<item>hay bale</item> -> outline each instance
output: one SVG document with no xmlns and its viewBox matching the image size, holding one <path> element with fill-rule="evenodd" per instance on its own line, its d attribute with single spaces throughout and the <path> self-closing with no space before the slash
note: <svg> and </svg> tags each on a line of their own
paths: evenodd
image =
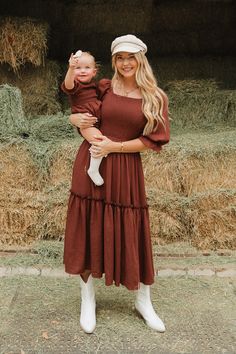
<svg viewBox="0 0 236 354">
<path fill-rule="evenodd" d="M 11 139 L 15 137 L 23 136 L 28 133 L 28 124 L 24 116 L 22 106 L 22 98 L 20 90 L 18 88 L 7 85 L 0 85 L 0 99 L 1 103 L 0 108 L 0 122 L 1 126 L 0 135 L 0 141 L 3 141 Z"/>
<path fill-rule="evenodd" d="M 0 184 L 5 188 L 14 187 L 17 182 L 18 187 L 34 190 L 41 188 L 48 182 L 53 183 L 58 179 L 62 182 L 64 177 L 67 176 L 64 181 L 70 180 L 68 175 L 71 171 L 74 157 L 82 139 L 79 135 L 68 122 L 68 117 L 60 114 L 53 116 L 44 116 L 39 118 L 35 118 L 30 121 L 28 133 L 29 135 L 27 139 L 19 139 L 15 142 L 4 143 L 0 145 L 0 157 L 1 161 L 0 168 Z"/>
<path fill-rule="evenodd" d="M 236 94 L 235 90 L 217 90 L 217 83 L 213 80 L 183 80 L 179 81 L 170 82 L 167 86 L 173 121 L 175 125 L 183 127 L 202 127 L 211 125 L 215 123 L 227 124 L 228 125 L 235 126 L 236 122 L 236 117 L 235 113 L 236 105 Z"/>
<path fill-rule="evenodd" d="M 148 14 L 151 14 L 152 8 L 152 2 L 143 2 L 140 7 L 140 0 L 133 0 L 132 3 L 128 1 L 116 2 L 104 2 L 98 1 L 97 3 L 93 2 L 85 2 L 76 4 L 72 4 L 67 7 L 67 10 L 70 15 L 70 24 L 72 32 L 74 36 L 73 40 L 75 44 L 78 37 L 79 39 L 84 38 L 84 27 L 91 41 L 95 38 L 94 44 L 98 47 L 97 42 L 98 40 L 97 33 L 103 34 L 103 41 L 101 41 L 100 46 L 111 42 L 106 40 L 108 33 L 113 37 L 117 36 L 117 29 L 119 29 L 119 33 L 144 33 L 150 31 L 150 20 Z M 89 14 L 96 13 L 92 21 L 89 20 Z M 132 12 L 132 21 L 126 21 Z M 81 44 L 81 40 L 77 42 Z"/>
<path fill-rule="evenodd" d="M 142 154 L 144 171 L 147 187 L 153 189 L 170 193 L 177 193 L 183 196 L 190 196 L 196 193 L 224 188 L 231 189 L 236 185 L 236 130 L 223 128 L 226 130 L 218 132 L 198 132 L 173 135 L 170 144 L 164 148 L 161 154 L 157 154 L 149 151 Z"/>
<path fill-rule="evenodd" d="M 9 188 L 4 190 L 0 189 L 0 244 L 4 244 L 13 245 L 13 244 L 22 245 L 30 244 L 39 239 L 62 239 L 64 236 L 64 232 L 68 199 L 69 195 L 69 188 L 62 187 L 58 188 L 44 188 L 40 191 L 33 191 L 21 188 Z"/>
<path fill-rule="evenodd" d="M 163 89 L 167 89 L 169 82 L 188 80 L 213 80 L 216 82 L 219 89 L 235 89 L 236 78 L 235 63 L 235 57 L 207 56 L 200 57 L 178 56 L 172 56 L 165 57 L 151 58 L 151 64 L 160 84 Z"/>
<path fill-rule="evenodd" d="M 0 159 L 1 163 L 0 166 L 0 190 L 8 191 L 9 189 L 16 188 L 21 188 L 25 190 L 37 190 L 37 178 L 38 172 L 36 167 L 28 151 L 26 143 L 14 143 L 12 144 L 4 144 L 0 145 Z"/>
<path fill-rule="evenodd" d="M 232 153 L 210 156 L 212 155 L 207 155 L 203 158 L 192 156 L 187 157 L 185 160 L 179 161 L 179 175 L 181 180 L 181 184 L 183 188 L 182 192 L 188 196 L 192 195 L 195 193 L 203 192 L 205 191 L 224 188 L 225 189 L 233 189 L 236 185 L 236 152 Z"/>
<path fill-rule="evenodd" d="M 9 71 L 5 65 L 0 66 L 0 84 L 5 84 L 7 83 L 18 87 L 22 93 L 24 111 L 27 116 L 55 114 L 61 110 L 60 104 L 59 103 L 58 92 L 60 77 L 60 66 L 54 61 L 46 61 L 45 66 L 36 68 L 31 65 L 26 65 L 18 71 L 18 77 L 11 71 Z"/>
<path fill-rule="evenodd" d="M 69 185 L 61 185 L 59 186 L 46 188 L 44 191 L 47 196 L 47 203 L 45 203 L 37 228 L 37 234 L 39 239 L 47 239 L 60 240 L 64 238 L 64 234 L 66 222 L 66 218 L 68 202 L 69 194 Z"/>
<path fill-rule="evenodd" d="M 30 119 L 30 127 L 29 132 L 30 136 L 27 140 L 27 148 L 33 161 L 39 172 L 41 184 L 45 181 L 48 183 L 60 183 L 59 180 L 63 183 L 70 179 L 69 175 L 71 172 L 72 166 L 76 151 L 81 143 L 82 139 L 75 128 L 69 123 L 68 116 L 61 113 L 54 115 L 37 117 Z"/>
<path fill-rule="evenodd" d="M 44 60 L 47 48 L 47 39 L 48 25 L 45 23 L 41 23 L 33 19 L 27 18 L 9 18 L 11 17 L 0 20 L 0 63 L 8 63 L 16 73 L 22 65 L 29 62 L 35 66 L 39 66 L 44 64 Z"/>
<path fill-rule="evenodd" d="M 147 189 L 147 197 L 149 206 L 150 220 L 150 226 L 151 230 L 152 240 L 154 244 L 163 244 L 171 242 L 187 240 L 188 238 L 188 228 L 185 226 L 189 224 L 185 211 L 188 202 L 188 198 L 181 197 L 175 193 L 167 193 L 154 189 Z"/>
<path fill-rule="evenodd" d="M 24 245 L 33 242 L 38 236 L 38 225 L 42 210 L 47 200 L 40 192 L 26 191 L 25 189 L 13 188 L 12 189 L 0 190 L 0 244 L 13 244 Z"/>
<path fill-rule="evenodd" d="M 218 55 L 222 53 L 229 55 L 234 55 L 234 50 L 233 48 L 234 42 L 232 39 L 236 32 L 234 27 L 231 24 L 232 28 L 231 32 L 227 29 L 221 27 L 215 26 L 213 31 L 200 28 L 196 28 L 192 30 L 187 29 L 183 31 L 161 31 L 157 33 L 153 33 L 149 47 L 152 47 L 152 54 L 153 56 L 177 55 L 181 56 L 182 55 L 203 56 L 207 54 L 214 55 Z M 144 36 L 144 41 L 148 44 L 148 39 L 150 35 Z M 209 47 L 209 42 L 211 44 Z"/>
<path fill-rule="evenodd" d="M 29 120 L 29 132 L 31 139 L 40 141 L 41 142 L 61 142 L 70 140 L 75 138 L 81 141 L 82 139 L 78 133 L 69 122 L 69 112 L 67 116 L 61 113 L 60 113 L 53 115 L 48 115 L 33 117 Z"/>
<path fill-rule="evenodd" d="M 76 139 L 69 142 L 67 141 L 63 142 L 60 146 L 58 150 L 56 150 L 51 161 L 52 162 L 50 166 L 49 173 L 49 178 L 48 183 L 53 186 L 58 186 L 63 185 L 67 186 L 69 191 L 69 185 L 71 180 L 73 163 L 74 161 L 82 139 Z"/>
<path fill-rule="evenodd" d="M 192 80 L 186 79 L 188 80 L 180 80 L 170 81 L 167 86 L 167 91 L 172 91 L 181 96 L 184 96 L 185 94 L 190 95 L 194 95 L 195 93 L 199 94 L 201 93 L 206 94 L 208 93 L 215 94 L 218 88 L 218 83 L 214 80 L 211 79 L 207 80 Z"/>
<path fill-rule="evenodd" d="M 190 199 L 189 208 L 187 214 L 190 221 L 191 235 L 191 243 L 201 249 L 212 249 L 223 248 L 236 249 L 236 192 L 235 188 L 230 190 L 225 190 L 211 191 L 203 193 L 199 193 Z"/>
<path fill-rule="evenodd" d="M 212 1 L 198 1 L 194 2 L 185 0 L 176 2 L 168 1 L 157 1 L 153 3 L 151 15 L 151 27 L 153 33 L 159 33 L 162 31 L 184 31 L 188 32 L 197 28 L 200 29 L 208 30 L 210 24 L 210 29 L 215 25 L 220 28 L 225 27 L 225 24 L 234 23 L 234 18 L 232 12 L 232 4 L 229 0 L 214 1 L 214 6 L 212 5 Z M 202 16 L 196 16 L 200 12 Z"/>
<path fill-rule="evenodd" d="M 188 240 L 188 233 L 189 229 L 185 226 L 190 224 L 185 211 L 187 204 L 188 198 L 184 198 L 174 194 L 161 193 L 154 190 L 148 190 L 148 199 L 152 240 L 154 244 L 163 244 L 175 241 L 179 241 Z M 39 222 L 38 223 L 38 236 L 43 239 L 62 239 L 64 234 L 69 193 L 70 178 L 66 183 L 57 179 L 56 182 L 56 186 L 52 185 L 45 190 L 45 194 L 49 197 L 46 203 Z"/>
<path fill-rule="evenodd" d="M 147 188 L 153 189 L 159 191 L 163 191 L 167 193 L 178 193 L 180 189 L 180 186 L 178 170 L 178 161 L 176 158 L 178 151 L 174 148 L 165 147 L 165 148 L 160 155 L 154 152 L 148 151 L 141 154 L 142 158 L 144 175 Z"/>
</svg>

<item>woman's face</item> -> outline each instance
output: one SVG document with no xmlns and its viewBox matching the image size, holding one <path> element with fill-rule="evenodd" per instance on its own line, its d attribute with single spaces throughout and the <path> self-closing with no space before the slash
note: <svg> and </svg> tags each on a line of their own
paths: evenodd
<svg viewBox="0 0 236 354">
<path fill-rule="evenodd" d="M 129 78 L 134 77 L 138 66 L 138 63 L 134 55 L 134 53 L 124 52 L 120 52 L 116 54 L 115 63 L 117 69 L 120 75 L 121 75 L 125 78 Z"/>
</svg>

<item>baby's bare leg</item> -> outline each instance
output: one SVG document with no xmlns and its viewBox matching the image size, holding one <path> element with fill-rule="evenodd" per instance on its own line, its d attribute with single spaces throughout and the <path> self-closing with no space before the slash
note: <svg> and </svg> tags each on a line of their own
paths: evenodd
<svg viewBox="0 0 236 354">
<path fill-rule="evenodd" d="M 104 181 L 99 172 L 99 168 L 103 158 L 102 157 L 96 158 L 91 156 L 90 160 L 90 164 L 89 168 L 87 172 L 90 177 L 97 186 L 101 186 L 104 182 Z M 89 142 L 93 141 L 94 140 L 94 136 L 97 135 L 98 136 L 103 134 L 98 129 L 94 127 L 89 127 L 91 128 L 81 129 L 80 130 L 80 131 L 83 137 Z"/>
<path fill-rule="evenodd" d="M 99 129 L 98 129 L 95 127 L 90 127 L 88 128 L 80 129 L 81 135 L 89 142 L 93 141 L 94 140 L 95 140 L 94 136 L 97 135 L 102 135 L 102 134 Z"/>
</svg>

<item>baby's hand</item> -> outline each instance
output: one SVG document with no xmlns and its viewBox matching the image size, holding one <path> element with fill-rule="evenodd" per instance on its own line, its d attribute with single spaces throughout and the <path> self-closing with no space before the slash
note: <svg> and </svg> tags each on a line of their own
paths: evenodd
<svg viewBox="0 0 236 354">
<path fill-rule="evenodd" d="M 78 65 L 78 57 L 77 57 L 72 53 L 69 59 L 69 68 L 74 69 L 76 69 Z"/>
</svg>

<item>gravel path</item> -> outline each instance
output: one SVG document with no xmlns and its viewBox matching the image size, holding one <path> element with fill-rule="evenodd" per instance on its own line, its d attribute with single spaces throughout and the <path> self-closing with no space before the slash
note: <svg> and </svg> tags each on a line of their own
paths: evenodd
<svg viewBox="0 0 236 354">
<path fill-rule="evenodd" d="M 135 292 L 129 292 L 123 287 L 105 287 L 103 280 L 95 280 L 97 303 L 97 326 L 93 335 L 87 335 L 80 329 L 79 322 L 80 295 L 77 277 L 69 277 L 13 276 L 1 277 L 0 296 L 0 349 L 0 354 L 29 354 L 37 353 L 54 354 L 69 353 L 73 354 L 82 353 L 197 353 L 211 354 L 224 353 L 236 353 L 236 282 L 235 278 L 177 276 L 173 277 L 158 277 L 152 289 L 153 304 L 158 313 L 165 323 L 167 329 L 165 333 L 157 333 L 148 328 L 133 309 Z"/>
</svg>

